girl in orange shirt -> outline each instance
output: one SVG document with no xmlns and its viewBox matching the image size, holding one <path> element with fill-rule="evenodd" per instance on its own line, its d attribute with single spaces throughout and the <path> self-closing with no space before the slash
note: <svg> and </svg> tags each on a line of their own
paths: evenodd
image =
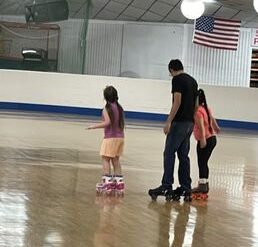
<svg viewBox="0 0 258 247">
<path fill-rule="evenodd" d="M 207 105 L 205 94 L 203 90 L 199 88 L 198 92 L 196 112 L 195 111 L 194 119 L 195 123 L 194 128 L 194 135 L 197 142 L 197 153 L 199 172 L 199 182 L 197 187 L 192 190 L 192 195 L 193 199 L 199 199 L 198 196 L 202 199 L 207 199 L 207 194 L 209 190 L 209 182 L 208 184 L 209 172 L 208 161 L 217 142 L 216 138 L 216 134 L 220 131 L 220 129 L 215 119 L 212 115 L 210 110 Z"/>
</svg>

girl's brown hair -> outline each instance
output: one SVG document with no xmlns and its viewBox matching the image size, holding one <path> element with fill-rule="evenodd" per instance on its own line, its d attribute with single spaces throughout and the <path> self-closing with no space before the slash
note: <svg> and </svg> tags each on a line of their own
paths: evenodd
<svg viewBox="0 0 258 247">
<path fill-rule="evenodd" d="M 104 98 L 106 101 L 107 102 L 105 107 L 109 116 L 111 123 L 111 127 L 115 126 L 114 125 L 114 114 L 111 105 L 111 103 L 116 103 L 118 108 L 119 114 L 119 127 L 122 131 L 124 128 L 124 111 L 122 107 L 118 102 L 118 94 L 116 89 L 112 86 L 107 86 L 104 90 Z"/>
</svg>

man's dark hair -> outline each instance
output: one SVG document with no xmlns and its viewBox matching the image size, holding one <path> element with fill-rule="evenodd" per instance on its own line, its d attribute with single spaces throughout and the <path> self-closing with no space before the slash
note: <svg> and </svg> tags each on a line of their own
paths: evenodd
<svg viewBox="0 0 258 247">
<path fill-rule="evenodd" d="M 182 62 L 178 59 L 174 59 L 176 60 L 171 60 L 169 63 L 168 68 L 169 72 L 172 68 L 172 70 L 177 71 L 184 70 L 184 68 Z"/>
</svg>

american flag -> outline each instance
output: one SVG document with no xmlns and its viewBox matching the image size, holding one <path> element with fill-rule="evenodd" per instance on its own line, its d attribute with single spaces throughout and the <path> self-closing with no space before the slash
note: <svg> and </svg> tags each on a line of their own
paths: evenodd
<svg viewBox="0 0 258 247">
<path fill-rule="evenodd" d="M 195 23 L 195 27 L 193 39 L 193 43 L 206 46 L 220 49 L 237 50 L 238 43 L 239 39 L 240 27 L 241 21 L 235 20 L 230 20 L 205 16 L 201 16 L 200 18 L 196 19 Z"/>
</svg>

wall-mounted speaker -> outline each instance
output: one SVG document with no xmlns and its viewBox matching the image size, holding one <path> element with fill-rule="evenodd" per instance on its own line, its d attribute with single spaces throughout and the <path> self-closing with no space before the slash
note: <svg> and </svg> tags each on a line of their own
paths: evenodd
<svg viewBox="0 0 258 247">
<path fill-rule="evenodd" d="M 37 23 L 46 22 L 52 22 L 64 20 L 67 20 L 69 15 L 69 9 L 68 4 L 66 0 L 35 0 L 30 4 L 26 4 L 25 7 L 25 14 L 26 22 L 33 22 Z"/>
</svg>

